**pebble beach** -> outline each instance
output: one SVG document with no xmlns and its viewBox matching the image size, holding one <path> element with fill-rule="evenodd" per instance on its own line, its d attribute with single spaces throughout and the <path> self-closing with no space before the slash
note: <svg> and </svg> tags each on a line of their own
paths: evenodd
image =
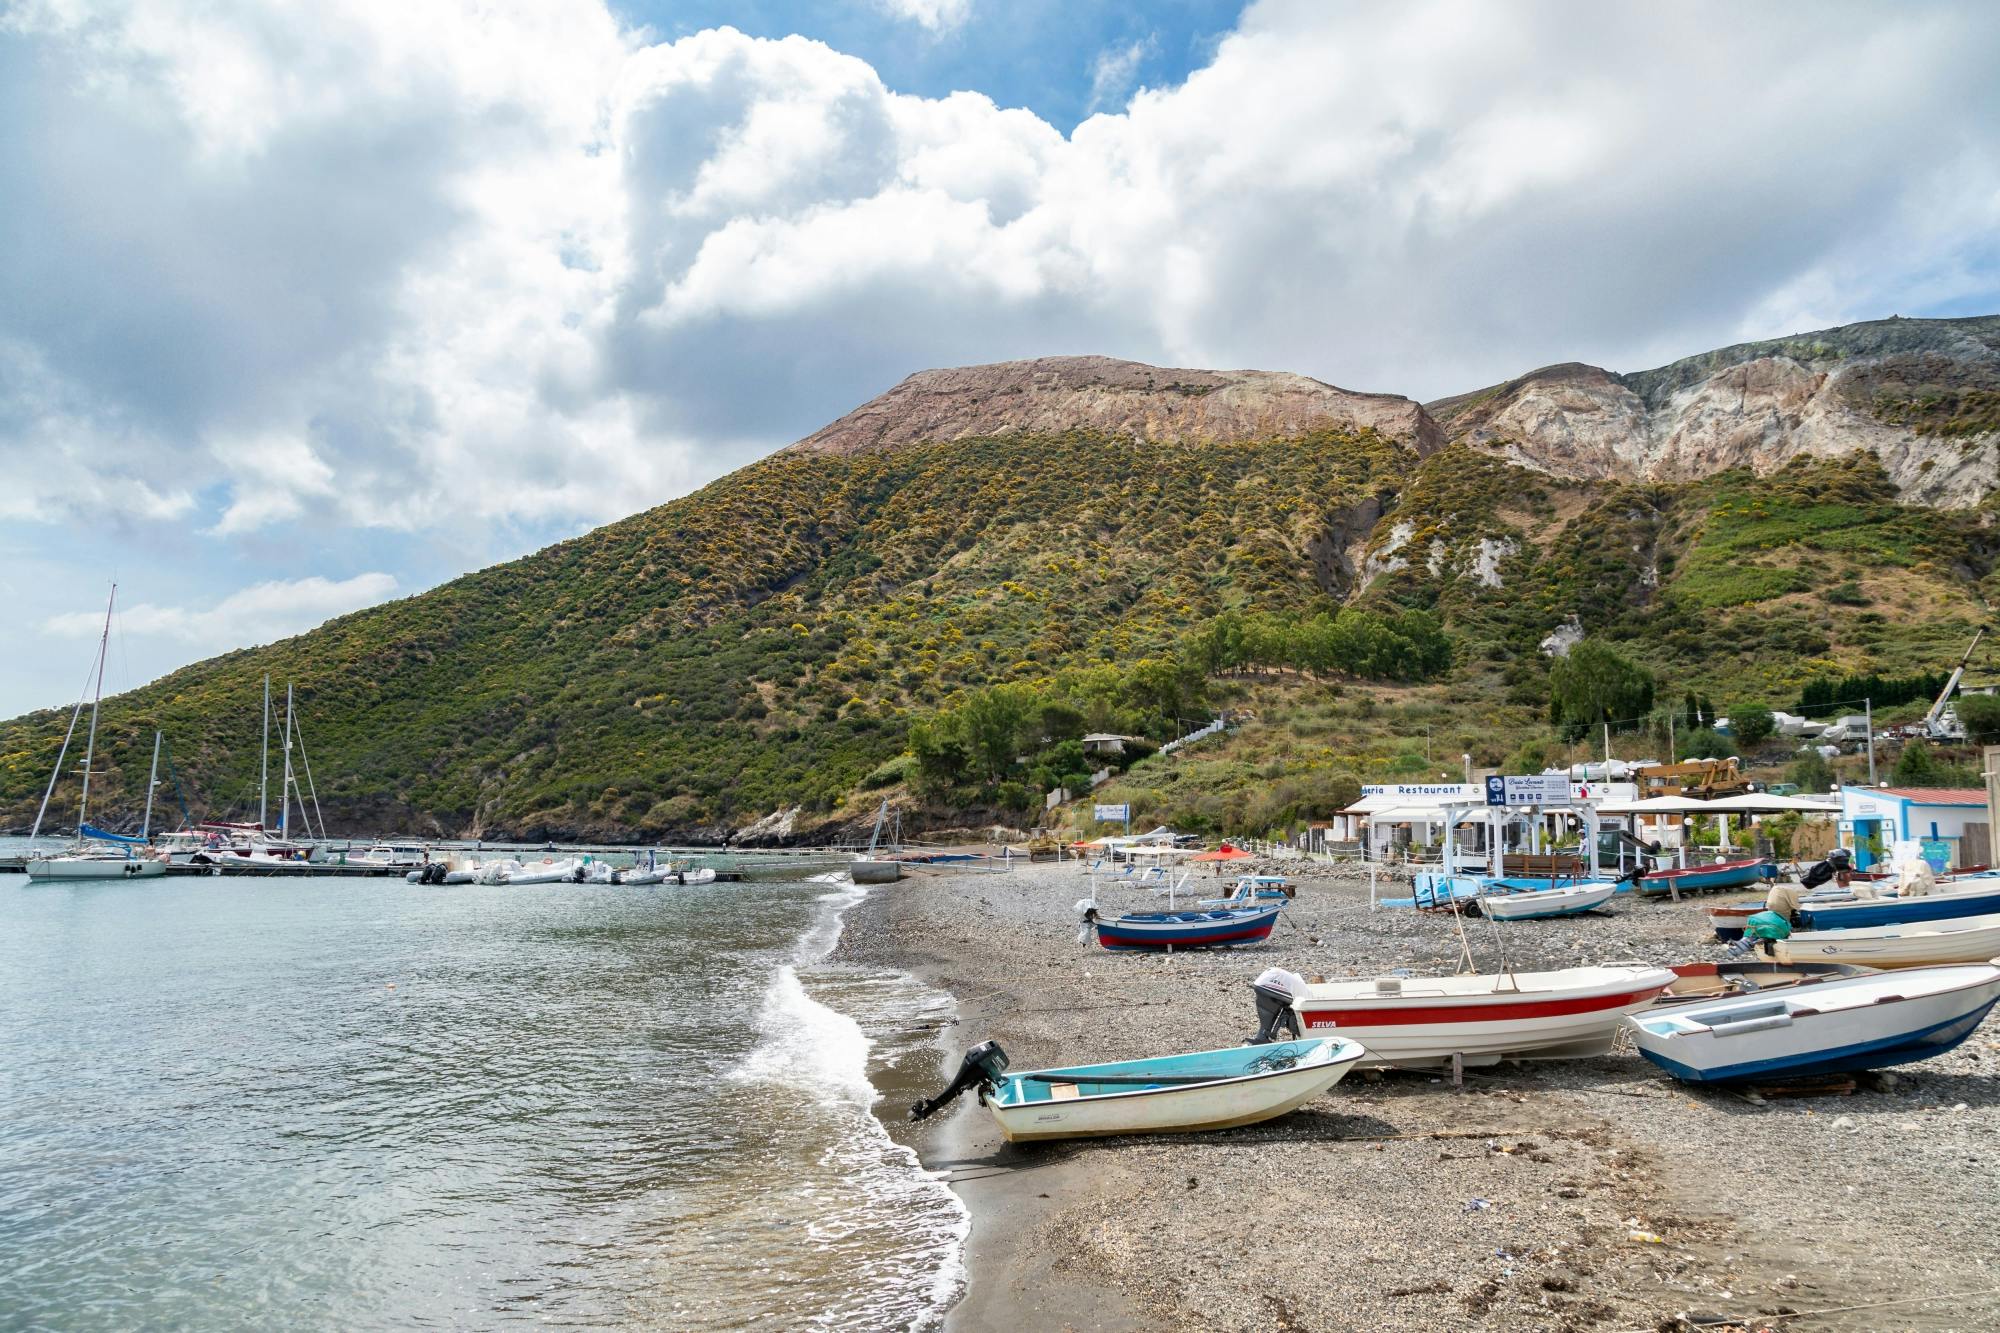
<svg viewBox="0 0 2000 1333">
<path fill-rule="evenodd" d="M 1256 1028 L 1249 980 L 1269 965 L 1334 979 L 1408 969 L 1453 973 L 1468 945 L 1482 972 L 1633 960 L 1664 964 L 1725 958 L 1702 912 L 1709 898 L 1676 903 L 1619 896 L 1609 911 L 1574 918 L 1504 924 L 1370 905 L 1366 871 L 1284 868 L 1300 887 L 1271 941 L 1253 948 L 1162 955 L 1109 953 L 1079 939 L 1074 903 L 1089 892 L 1089 878 L 1075 863 L 917 877 L 874 890 L 849 913 L 835 959 L 905 970 L 955 996 L 957 1018 L 939 1032 L 935 1080 L 881 1087 L 877 1111 L 888 1130 L 952 1183 L 973 1214 L 966 1289 L 946 1320 L 953 1329 L 1542 1330 L 1712 1328 L 1982 1330 L 2000 1326 L 2000 1172 L 2000 1019 L 1948 1055 L 1863 1081 L 1852 1095 L 1782 1098 L 1678 1085 L 1628 1049 L 1600 1058 L 1467 1069 L 1462 1090 L 1429 1073 L 1354 1074 L 1291 1117 L 1215 1134 L 1008 1145 L 972 1097 L 922 1126 L 903 1122 L 907 1103 L 944 1085 L 967 1046 L 997 1038 L 1017 1069 L 1235 1046 Z M 1163 900 L 1138 885 L 1099 884 L 1104 911 L 1154 910 Z"/>
</svg>

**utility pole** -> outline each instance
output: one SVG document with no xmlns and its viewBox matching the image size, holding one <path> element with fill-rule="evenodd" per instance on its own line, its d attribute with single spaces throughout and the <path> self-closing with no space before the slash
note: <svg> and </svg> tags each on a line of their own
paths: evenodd
<svg viewBox="0 0 2000 1333">
<path fill-rule="evenodd" d="M 1872 723 L 1872 698 L 1864 700 L 1867 734 L 1868 782 L 1871 787 L 1875 786 L 1877 779 L 1874 733 Z"/>
<path fill-rule="evenodd" d="M 1608 718 L 1603 725 L 1604 747 L 1604 757 L 1608 766 L 1612 757 Z M 1610 776 L 1607 769 L 1607 781 Z"/>
<path fill-rule="evenodd" d="M 1667 715 L 1667 724 L 1669 743 L 1666 762 L 1670 764 L 1678 762 L 1678 757 L 1675 739 L 1675 710 L 1670 708 Z"/>
</svg>

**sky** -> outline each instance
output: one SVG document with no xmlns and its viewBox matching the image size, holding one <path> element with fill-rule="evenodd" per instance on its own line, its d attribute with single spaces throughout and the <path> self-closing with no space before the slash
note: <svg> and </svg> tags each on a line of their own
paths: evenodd
<svg viewBox="0 0 2000 1333">
<path fill-rule="evenodd" d="M 2000 7 L 1985 4 L 1649 5 L 1468 0 L 1101 3 L 1097 0 L 705 0 L 327 0 L 305 7 L 227 0 L 0 0 L 0 428 L 0 717 L 76 699 L 110 582 L 120 584 L 108 690 L 423 588 L 675 497 L 811 431 L 919 368 L 1094 352 L 1177 366 L 1295 370 L 1350 388 L 1435 398 L 1571 359 L 1632 371 L 1729 343 L 1870 318 L 2000 312 Z"/>
</svg>

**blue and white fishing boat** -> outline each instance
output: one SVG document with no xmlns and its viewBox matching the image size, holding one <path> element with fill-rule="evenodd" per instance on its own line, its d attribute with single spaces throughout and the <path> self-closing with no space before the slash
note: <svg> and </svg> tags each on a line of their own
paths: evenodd
<svg viewBox="0 0 2000 1333">
<path fill-rule="evenodd" d="M 923 1120 L 968 1088 L 974 1088 L 1010 1142 L 1131 1134 L 1210 1131 L 1262 1122 L 1287 1113 L 1331 1088 L 1366 1055 L 1359 1043 L 1341 1038 L 1321 1038 L 1082 1066 L 1009 1073 L 1006 1054 L 992 1041 L 969 1050 L 953 1083 L 938 1096 L 912 1105 L 910 1120 Z"/>
<path fill-rule="evenodd" d="M 1675 1077 L 1688 1082 L 1725 1082 L 1759 1079 L 1777 1080 L 1858 1072 L 1919 1061 L 1952 1050 L 1975 1029 L 2000 998 L 2000 966 L 1981 964 L 1916 969 L 1800 983 L 1777 995 L 1753 995 L 1632 1014 L 1627 1020 L 1640 1053 Z"/>
<path fill-rule="evenodd" d="M 1563 887 L 1518 891 L 1488 891 L 1476 899 L 1480 910 L 1490 918 L 1499 921 L 1519 921 L 1571 916 L 1600 909 L 1616 894 L 1619 885 L 1611 881 L 1585 881 Z"/>
<path fill-rule="evenodd" d="M 1109 919 L 1100 918 L 1094 900 L 1082 900 L 1077 906 L 1086 930 L 1094 931 L 1099 945 L 1113 951 L 1213 948 L 1261 943 L 1269 937 L 1283 908 L 1281 904 L 1245 908 L 1129 913 Z"/>
<path fill-rule="evenodd" d="M 1800 902 L 1800 915 L 1809 930 L 1827 930 L 1910 923 L 2000 913 L 2000 876 L 1983 876 L 1947 882 L 1931 893 L 1912 897 L 1892 896 L 1863 899 L 1847 896 L 1808 897 Z"/>
</svg>

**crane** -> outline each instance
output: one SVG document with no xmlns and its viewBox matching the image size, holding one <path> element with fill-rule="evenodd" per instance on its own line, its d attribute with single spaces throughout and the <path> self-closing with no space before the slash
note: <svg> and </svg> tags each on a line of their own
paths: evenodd
<svg viewBox="0 0 2000 1333">
<path fill-rule="evenodd" d="M 1964 730 L 1950 704 L 1970 659 L 1987 630 L 1987 626 L 1981 626 L 1921 723 L 1924 736 L 1932 740 L 1964 740 Z"/>
</svg>

